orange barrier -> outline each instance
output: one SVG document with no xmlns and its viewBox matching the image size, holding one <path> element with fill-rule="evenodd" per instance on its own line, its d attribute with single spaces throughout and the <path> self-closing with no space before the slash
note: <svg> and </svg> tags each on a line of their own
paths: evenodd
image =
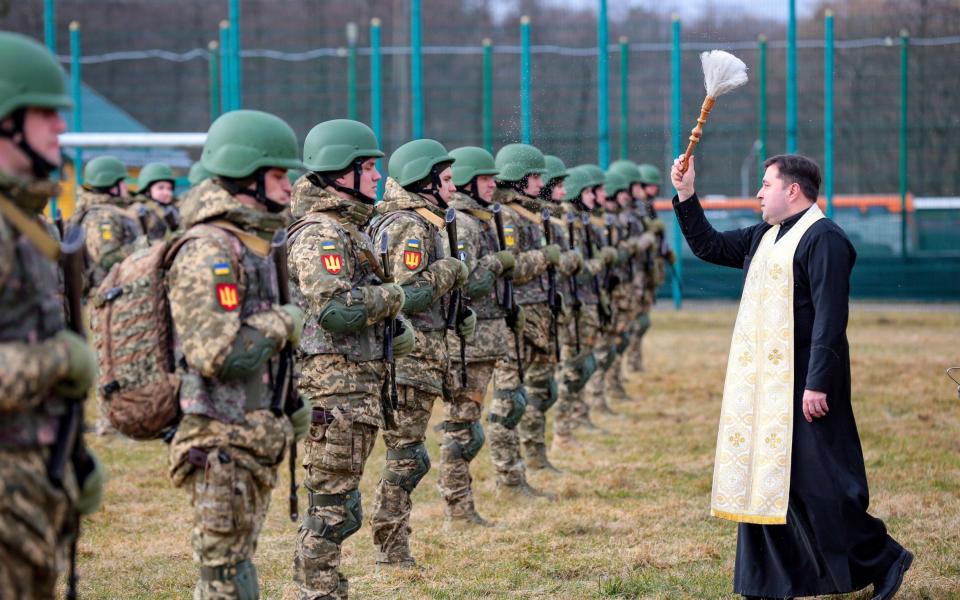
<svg viewBox="0 0 960 600">
<path fill-rule="evenodd" d="M 859 208 L 861 213 L 865 213 L 871 208 L 881 207 L 892 213 L 901 213 L 901 204 L 899 195 L 834 195 L 833 204 L 834 208 Z M 759 205 L 756 198 L 726 198 L 720 199 L 699 200 L 705 210 L 752 210 L 759 213 Z M 658 200 L 653 203 L 657 211 L 673 211 L 671 200 Z M 913 194 L 908 194 L 906 198 L 906 207 L 908 212 L 913 212 Z M 825 197 L 819 197 L 818 202 L 822 210 L 827 206 Z"/>
</svg>

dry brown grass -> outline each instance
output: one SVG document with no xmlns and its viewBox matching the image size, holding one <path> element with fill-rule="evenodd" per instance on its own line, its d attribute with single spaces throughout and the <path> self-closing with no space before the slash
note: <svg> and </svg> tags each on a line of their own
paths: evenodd
<svg viewBox="0 0 960 600">
<path fill-rule="evenodd" d="M 582 447 L 567 456 L 552 456 L 564 475 L 532 475 L 534 484 L 560 493 L 559 502 L 499 503 L 493 493 L 488 449 L 474 461 L 478 508 L 498 526 L 453 536 L 441 531 L 442 505 L 435 487 L 435 468 L 414 492 L 413 550 L 422 568 L 415 571 L 377 571 L 373 565 L 373 547 L 367 525 L 344 544 L 344 565 L 355 598 L 729 598 L 735 541 L 734 524 L 708 517 L 709 491 L 723 371 L 735 312 L 733 305 L 672 312 L 661 305 L 647 340 L 647 372 L 628 381 L 635 400 L 614 407 L 620 416 L 596 419 L 606 431 L 582 435 Z M 939 312 L 855 307 L 850 328 L 855 406 L 873 495 L 872 512 L 885 520 L 892 534 L 918 556 L 903 588 L 902 598 L 960 598 L 960 402 L 942 370 L 950 363 L 959 363 L 960 311 Z M 114 439 L 91 441 L 112 472 L 103 511 L 86 521 L 80 550 L 83 598 L 188 598 L 196 575 L 189 551 L 190 516 L 185 493 L 169 486 L 164 445 Z M 296 526 L 286 519 L 285 480 L 276 492 L 256 557 L 265 598 L 293 598 L 291 559 Z M 361 485 L 365 506 L 369 506 L 383 461 L 383 444 L 379 441 Z M 428 448 L 437 462 L 437 436 L 431 429 Z"/>
</svg>

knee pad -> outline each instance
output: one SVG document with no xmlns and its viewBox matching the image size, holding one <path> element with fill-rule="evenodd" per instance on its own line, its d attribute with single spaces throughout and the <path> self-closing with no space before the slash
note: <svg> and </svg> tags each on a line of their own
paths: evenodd
<svg viewBox="0 0 960 600">
<path fill-rule="evenodd" d="M 233 583 L 237 593 L 238 600 L 259 600 L 259 586 L 255 567 L 250 559 L 246 559 L 237 563 L 215 567 L 200 567 L 200 579 L 205 582 L 217 581 Z"/>
<path fill-rule="evenodd" d="M 524 387 L 520 387 L 513 390 L 500 390 L 496 392 L 497 397 L 509 399 L 512 404 L 511 410 L 504 418 L 491 412 L 488 416 L 488 420 L 492 423 L 498 423 L 511 430 L 516 428 L 520 421 L 526 409 L 528 401 L 526 391 Z"/>
<path fill-rule="evenodd" d="M 360 491 L 356 489 L 347 493 L 341 494 L 320 494 L 308 491 L 308 496 L 310 507 L 343 506 L 345 510 L 344 520 L 338 525 L 334 527 L 329 526 L 324 519 L 308 515 L 304 518 L 303 527 L 310 529 L 323 538 L 333 542 L 339 544 L 360 529 L 363 518 Z"/>
<path fill-rule="evenodd" d="M 607 349 L 605 358 L 602 364 L 598 365 L 601 370 L 606 371 L 613 365 L 616 359 L 617 353 L 617 346 L 613 345 L 609 345 Z"/>
<path fill-rule="evenodd" d="M 388 465 L 383 474 L 384 480 L 400 487 L 409 494 L 411 493 L 431 468 L 431 463 L 424 443 L 419 443 L 414 445 L 398 449 L 387 448 L 386 460 L 394 460 L 411 459 L 416 461 L 414 470 L 406 474 L 402 474 L 391 471 Z"/>
<path fill-rule="evenodd" d="M 444 444 L 443 449 L 448 454 L 451 459 L 462 459 L 468 462 L 472 461 L 479 452 L 485 441 L 485 434 L 479 421 L 474 421 L 467 423 L 448 423 L 444 425 L 444 431 L 450 431 L 469 430 L 470 439 L 466 444 L 462 444 L 456 440 L 450 438 Z"/>
<path fill-rule="evenodd" d="M 625 352 L 629 343 L 629 335 L 625 332 L 620 335 L 620 341 L 617 347 L 617 353 L 621 355 Z"/>
<path fill-rule="evenodd" d="M 642 337 L 650 327 L 652 323 L 651 319 L 649 314 L 644 313 L 638 318 L 639 324 L 638 336 Z"/>
<path fill-rule="evenodd" d="M 591 352 L 587 352 L 574 359 L 574 369 L 575 379 L 564 381 L 569 392 L 574 393 L 580 392 L 587 384 L 590 379 L 597 369 L 597 361 L 595 355 Z"/>
<path fill-rule="evenodd" d="M 559 392 L 557 382 L 555 378 L 551 376 L 547 383 L 547 398 L 539 409 L 543 412 L 548 411 L 557 401 L 559 397 Z"/>
</svg>

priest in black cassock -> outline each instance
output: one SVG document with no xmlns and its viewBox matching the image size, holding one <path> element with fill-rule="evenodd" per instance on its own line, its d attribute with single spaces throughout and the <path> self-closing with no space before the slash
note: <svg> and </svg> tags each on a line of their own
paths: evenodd
<svg viewBox="0 0 960 600">
<path fill-rule="evenodd" d="M 744 270 L 744 290 L 733 338 L 725 383 L 711 506 L 714 515 L 739 522 L 734 591 L 748 598 L 783 598 L 852 592 L 873 584 L 874 600 L 894 597 L 914 556 L 887 534 L 884 522 L 868 514 L 869 495 L 862 450 L 851 404 L 850 360 L 847 338 L 849 279 L 857 254 L 842 229 L 823 215 L 816 203 L 821 179 L 818 164 L 801 155 L 781 155 L 768 159 L 761 189 L 757 195 L 764 222 L 740 230 L 718 232 L 709 224 L 695 192 L 693 157 L 685 174 L 676 160 L 670 175 L 677 194 L 672 201 L 682 232 L 694 254 L 704 261 Z"/>
</svg>

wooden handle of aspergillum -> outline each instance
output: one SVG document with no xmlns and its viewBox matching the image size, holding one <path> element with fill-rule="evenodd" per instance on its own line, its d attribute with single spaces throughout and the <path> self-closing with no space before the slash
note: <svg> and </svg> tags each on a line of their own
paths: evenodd
<svg viewBox="0 0 960 600">
<path fill-rule="evenodd" d="M 697 121 L 697 125 L 692 129 L 689 139 L 689 143 L 680 165 L 681 174 L 687 171 L 689 158 L 692 154 L 694 149 L 700 140 L 704 125 L 716 101 L 716 97 L 707 96 L 703 102 L 700 115 Z"/>
</svg>

